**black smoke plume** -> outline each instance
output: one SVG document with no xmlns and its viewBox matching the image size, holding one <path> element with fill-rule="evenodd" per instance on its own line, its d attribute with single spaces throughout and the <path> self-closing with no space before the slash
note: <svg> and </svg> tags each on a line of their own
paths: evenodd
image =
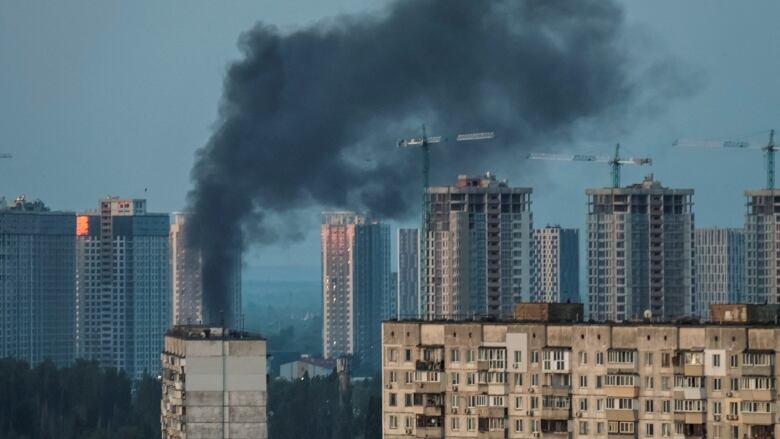
<svg viewBox="0 0 780 439">
<path fill-rule="evenodd" d="M 481 145 L 445 145 L 434 150 L 433 183 L 449 182 L 464 168 L 521 155 L 516 153 L 527 145 L 537 148 L 552 140 L 569 138 L 575 126 L 592 123 L 619 124 L 650 94 L 662 95 L 671 88 L 657 75 L 638 80 L 631 63 L 637 51 L 628 46 L 623 12 L 612 0 L 394 0 L 380 14 L 341 17 L 286 34 L 261 22 L 239 39 L 244 58 L 228 67 L 217 126 L 209 142 L 199 152 L 191 175 L 195 185 L 188 198 L 193 215 L 190 239 L 202 250 L 204 291 L 211 321 L 216 321 L 218 310 L 225 309 L 223 293 L 235 263 L 235 246 L 301 237 L 300 210 L 314 206 L 368 211 L 383 218 L 407 217 L 418 210 L 420 181 L 419 151 L 395 149 L 397 138 L 417 135 L 423 121 L 438 134 L 452 134 L 469 128 L 495 130 L 496 140 Z"/>
</svg>

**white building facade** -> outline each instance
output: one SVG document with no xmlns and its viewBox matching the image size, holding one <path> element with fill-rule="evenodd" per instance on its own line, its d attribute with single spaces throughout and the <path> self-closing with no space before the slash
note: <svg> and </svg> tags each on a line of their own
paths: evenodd
<svg viewBox="0 0 780 439">
<path fill-rule="evenodd" d="M 745 234 L 743 229 L 707 228 L 701 228 L 695 230 L 695 283 L 697 308 L 700 312 L 699 316 L 705 319 L 709 318 L 709 304 L 738 303 L 743 302 L 745 286 Z"/>
</svg>

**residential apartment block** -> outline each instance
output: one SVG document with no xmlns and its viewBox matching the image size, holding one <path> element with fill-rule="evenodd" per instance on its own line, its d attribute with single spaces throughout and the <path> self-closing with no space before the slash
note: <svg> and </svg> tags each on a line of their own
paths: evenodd
<svg viewBox="0 0 780 439">
<path fill-rule="evenodd" d="M 419 269 L 420 260 L 419 247 L 419 231 L 415 228 L 400 228 L 397 232 L 397 263 L 398 273 L 397 294 L 398 312 L 396 317 L 399 319 L 416 318 L 420 316 L 419 301 L 419 278 L 420 274 Z"/>
<path fill-rule="evenodd" d="M 171 323 L 171 295 L 169 269 L 169 218 L 167 214 L 155 214 L 146 212 L 146 200 L 111 197 L 101 200 L 98 211 L 78 215 L 76 229 L 77 352 L 79 357 L 97 361 L 101 366 L 122 369 L 135 379 L 146 372 L 156 376 L 159 371 L 159 354 L 163 346 L 163 338 Z"/>
<path fill-rule="evenodd" d="M 379 370 L 381 351 L 380 322 L 384 312 L 389 318 L 394 314 L 393 309 L 388 307 L 388 303 L 394 302 L 395 293 L 391 288 L 390 249 L 390 231 L 388 226 L 376 220 L 370 220 L 361 215 L 351 212 L 324 213 L 321 230 L 323 305 L 323 354 L 326 359 L 335 359 L 341 356 L 353 356 L 359 369 Z"/>
<path fill-rule="evenodd" d="M 266 342 L 262 337 L 244 332 L 218 327 L 188 325 L 175 327 L 165 336 L 162 357 L 162 375 L 161 430 L 163 439 L 233 438 L 240 439 L 264 439 L 268 437 L 267 417 Z"/>
<path fill-rule="evenodd" d="M 497 317 L 511 316 L 513 303 L 520 301 L 530 301 L 532 291 L 532 260 L 533 232 L 530 188 L 510 187 L 506 180 L 497 180 L 491 173 L 481 176 L 459 176 L 455 185 L 446 187 L 430 187 L 426 189 L 427 204 L 430 208 L 425 229 L 425 254 L 422 258 L 420 306 L 422 317 L 428 319 L 459 319 L 485 315 Z"/>
<path fill-rule="evenodd" d="M 532 295 L 535 302 L 562 303 L 580 303 L 579 278 L 579 231 L 575 229 L 566 229 L 559 226 L 547 226 L 534 231 L 534 290 Z"/>
<path fill-rule="evenodd" d="M 593 438 L 770 438 L 780 434 L 777 416 L 776 361 L 780 349 L 777 306 L 714 305 L 713 322 L 703 324 L 645 323 L 584 323 L 581 305 L 523 304 L 518 306 L 517 320 L 484 322 L 474 321 L 429 322 L 425 321 L 384 322 L 383 327 L 383 438 Z"/>
<path fill-rule="evenodd" d="M 701 317 L 705 319 L 709 318 L 709 304 L 742 303 L 745 289 L 745 234 L 743 229 L 703 228 L 695 230 L 695 303 Z"/>
<path fill-rule="evenodd" d="M 187 223 L 189 214 L 183 213 L 174 213 L 174 223 L 170 225 L 170 255 L 171 286 L 173 294 L 172 301 L 173 323 L 177 325 L 198 324 L 218 324 L 223 323 L 227 326 L 236 327 L 242 327 L 241 257 L 241 248 L 236 248 L 235 255 L 233 260 L 238 261 L 230 279 L 225 298 L 224 309 L 210 310 L 205 309 L 203 294 L 202 273 L 202 262 L 199 252 L 187 244 Z"/>
<path fill-rule="evenodd" d="M 588 203 L 587 225 L 588 289 L 589 316 L 593 319 L 618 321 L 642 318 L 648 310 L 654 319 L 669 320 L 698 313 L 694 303 L 694 218 L 692 208 L 693 189 L 673 189 L 664 187 L 650 175 L 643 182 L 622 188 L 587 189 Z"/>
<path fill-rule="evenodd" d="M 75 273 L 76 217 L 74 212 L 52 212 L 40 201 L 29 202 L 22 195 L 6 207 L 4 199 L 0 208 L 0 358 L 10 357 L 36 364 L 48 359 L 61 367 L 68 366 L 74 359 L 76 282 Z"/>
<path fill-rule="evenodd" d="M 746 191 L 747 203 L 747 209 L 745 221 L 745 241 L 746 253 L 745 265 L 746 276 L 744 301 L 750 303 L 766 303 L 775 304 L 780 302 L 780 229 L 780 189 L 766 189 L 762 190 Z"/>
</svg>

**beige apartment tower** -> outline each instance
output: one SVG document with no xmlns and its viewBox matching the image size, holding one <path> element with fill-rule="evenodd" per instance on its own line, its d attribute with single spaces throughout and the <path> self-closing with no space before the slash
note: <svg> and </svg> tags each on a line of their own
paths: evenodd
<svg viewBox="0 0 780 439">
<path fill-rule="evenodd" d="M 463 321 L 442 322 L 408 321 L 383 323 L 383 439 L 420 438 L 541 438 L 558 439 L 581 438 L 721 438 L 725 439 L 772 438 L 780 433 L 777 416 L 776 361 L 780 348 L 780 329 L 776 325 L 778 306 L 768 308 L 755 305 L 713 305 L 713 321 L 705 324 L 641 323 L 586 323 L 576 318 L 582 314 L 581 305 L 521 304 L 517 320 L 493 322 Z"/>
<path fill-rule="evenodd" d="M 780 189 L 764 189 L 760 190 L 746 191 L 747 203 L 747 209 L 745 221 L 745 269 L 746 273 L 745 282 L 745 295 L 744 300 L 749 303 L 768 303 L 773 304 L 780 303 L 780 247 L 780 199 Z"/>
<path fill-rule="evenodd" d="M 579 231 L 575 229 L 567 229 L 556 225 L 548 226 L 535 230 L 534 235 L 534 290 L 532 296 L 533 302 L 562 303 L 580 303 L 579 280 Z"/>
<path fill-rule="evenodd" d="M 513 303 L 531 300 L 532 278 L 533 223 L 531 208 L 531 188 L 510 187 L 506 180 L 497 180 L 493 174 L 476 177 L 461 175 L 454 186 L 427 188 L 426 195 L 430 211 L 426 232 L 426 255 L 422 255 L 420 308 L 423 319 L 461 319 L 486 315 L 497 317 L 511 315 Z"/>
<path fill-rule="evenodd" d="M 166 334 L 162 362 L 161 430 L 163 439 L 205 439 L 220 438 L 243 439 L 264 439 L 268 437 L 267 418 L 266 341 L 259 336 L 219 327 L 197 326 L 176 326 Z"/>
<path fill-rule="evenodd" d="M 650 175 L 640 183 L 621 188 L 587 189 L 588 205 L 587 223 L 588 293 L 589 318 L 596 320 L 623 321 L 643 318 L 648 311 L 653 319 L 668 320 L 696 314 L 694 300 L 694 218 L 692 210 L 693 189 L 673 189 L 664 187 Z"/>
</svg>

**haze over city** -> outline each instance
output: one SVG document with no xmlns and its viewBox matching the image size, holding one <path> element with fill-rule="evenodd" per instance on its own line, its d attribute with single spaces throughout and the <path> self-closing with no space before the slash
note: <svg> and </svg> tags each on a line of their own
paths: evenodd
<svg viewBox="0 0 780 439">
<path fill-rule="evenodd" d="M 779 438 L 780 284 L 780 189 L 775 179 L 780 113 L 779 2 L 579 0 L 270 0 L 134 2 L 3 0 L 0 14 L 0 438 L 19 439 L 251 439 L 588 439 L 592 438 L 769 439 Z"/>
<path fill-rule="evenodd" d="M 0 91 L 5 98 L 0 106 L 0 131 L 4 132 L 3 151 L 14 154 L 14 159 L 0 163 L 3 192 L 8 198 L 24 192 L 29 198 L 40 198 L 56 209 L 84 209 L 94 205 L 94 200 L 110 194 L 145 197 L 154 211 L 175 211 L 185 208 L 185 196 L 191 187 L 189 175 L 195 151 L 206 143 L 215 123 L 226 65 L 240 58 L 238 36 L 260 21 L 290 32 L 344 13 L 372 13 L 383 10 L 384 1 L 283 2 L 233 2 L 230 7 L 204 2 L 186 5 L 145 2 L 111 5 L 77 2 L 54 4 L 33 2 L 4 2 L 0 7 L 0 56 L 7 61 L 0 75 Z M 730 2 L 670 2 L 622 2 L 628 31 L 623 40 L 637 61 L 636 76 L 651 62 L 669 58 L 678 65 L 685 79 L 669 92 L 676 98 L 657 100 L 657 110 L 635 115 L 633 123 L 592 132 L 585 127 L 568 142 L 522 146 L 537 150 L 609 154 L 613 143 L 619 141 L 631 156 L 653 156 L 654 166 L 625 170 L 625 182 L 638 181 L 650 171 L 667 186 L 695 188 L 697 224 L 735 226 L 743 222 L 744 189 L 762 186 L 762 156 L 759 152 L 676 149 L 670 145 L 676 138 L 732 138 L 764 143 L 767 130 L 777 125 L 775 106 L 780 93 L 775 84 L 780 68 L 780 60 L 772 55 L 779 31 L 773 21 L 779 6 L 771 1 L 754 2 L 749 9 Z M 582 227 L 585 208 L 583 188 L 609 184 L 607 167 L 584 164 L 528 163 L 519 155 L 488 167 L 463 164 L 462 173 L 473 174 L 488 170 L 515 185 L 535 187 L 534 207 L 537 224 L 552 223 Z M 245 261 L 251 266 L 276 265 L 302 267 L 312 280 L 318 272 L 317 234 L 309 233 L 303 241 L 254 247 Z M 457 175 L 437 175 L 434 184 L 450 184 Z M 316 228 L 319 207 L 303 219 Z M 392 150 L 397 139 L 410 132 L 387 138 L 387 148 Z"/>
</svg>

